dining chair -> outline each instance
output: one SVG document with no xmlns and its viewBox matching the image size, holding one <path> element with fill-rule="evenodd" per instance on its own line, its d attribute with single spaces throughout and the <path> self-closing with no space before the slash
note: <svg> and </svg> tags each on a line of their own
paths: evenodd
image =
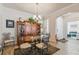
<svg viewBox="0 0 79 59">
<path fill-rule="evenodd" d="M 11 36 L 11 33 L 3 33 L 2 35 L 3 35 L 3 38 L 2 38 L 4 42 L 4 46 L 13 45 L 15 44 L 15 38 L 13 36 Z M 11 44 L 8 44 L 8 43 L 11 43 Z M 8 45 L 7 45 L 8 44 Z"/>
</svg>

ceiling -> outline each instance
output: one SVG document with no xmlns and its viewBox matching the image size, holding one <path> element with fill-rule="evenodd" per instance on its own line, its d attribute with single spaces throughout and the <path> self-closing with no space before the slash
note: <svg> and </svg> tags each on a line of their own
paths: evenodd
<svg viewBox="0 0 79 59">
<path fill-rule="evenodd" d="M 35 14 L 37 11 L 36 7 L 39 7 L 38 8 L 38 13 L 44 15 L 45 13 L 45 15 L 50 13 L 53 12 L 57 11 L 58 10 L 67 6 L 71 5 L 71 3 L 39 3 L 38 6 L 35 4 L 37 3 L 3 3 L 2 5 L 6 7 L 12 8 L 18 10 L 31 13 Z"/>
</svg>

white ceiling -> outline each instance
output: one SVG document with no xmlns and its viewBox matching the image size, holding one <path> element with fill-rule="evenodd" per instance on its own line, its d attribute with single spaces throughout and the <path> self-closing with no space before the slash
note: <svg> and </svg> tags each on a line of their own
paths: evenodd
<svg viewBox="0 0 79 59">
<path fill-rule="evenodd" d="M 54 12 L 60 9 L 70 5 L 72 3 L 39 3 L 38 6 L 38 10 L 39 14 L 43 14 L 41 15 L 52 13 L 50 12 Z M 35 14 L 36 12 L 36 4 L 34 3 L 3 3 L 2 5 L 6 7 L 12 8 L 15 9 L 26 12 L 29 12 Z"/>
</svg>

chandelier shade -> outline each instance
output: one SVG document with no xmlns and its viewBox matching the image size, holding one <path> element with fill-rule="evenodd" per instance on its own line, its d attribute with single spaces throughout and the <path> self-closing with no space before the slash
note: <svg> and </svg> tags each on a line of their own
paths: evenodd
<svg viewBox="0 0 79 59">
<path fill-rule="evenodd" d="M 43 18 L 39 15 L 33 15 L 33 19 L 38 20 L 42 19 Z"/>
</svg>

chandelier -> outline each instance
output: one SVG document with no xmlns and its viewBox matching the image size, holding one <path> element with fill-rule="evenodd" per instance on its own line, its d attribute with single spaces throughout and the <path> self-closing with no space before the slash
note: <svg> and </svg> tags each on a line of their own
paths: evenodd
<svg viewBox="0 0 79 59">
<path fill-rule="evenodd" d="M 33 19 L 38 20 L 42 19 L 41 18 L 41 17 L 38 13 L 39 9 L 38 11 L 39 3 L 36 3 L 36 13 L 33 17 Z"/>
</svg>

